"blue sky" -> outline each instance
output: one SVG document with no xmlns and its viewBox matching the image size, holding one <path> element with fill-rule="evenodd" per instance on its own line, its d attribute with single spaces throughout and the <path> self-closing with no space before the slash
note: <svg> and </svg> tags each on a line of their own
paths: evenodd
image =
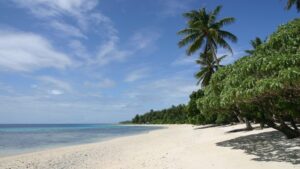
<svg viewBox="0 0 300 169">
<path fill-rule="evenodd" d="M 232 16 L 236 18 L 236 23 L 225 28 L 239 37 L 238 43 L 232 45 L 235 54 L 227 57 L 223 64 L 231 63 L 243 55 L 243 51 L 249 48 L 249 41 L 257 36 L 264 38 L 271 33 L 276 30 L 277 26 L 299 16 L 295 9 L 288 11 L 284 10 L 285 0 L 245 0 L 241 1 L 231 0 L 105 0 L 2 0 L 0 5 L 0 123 L 110 123 L 129 119 L 138 113 L 142 113 L 151 109 L 159 109 L 186 102 L 190 93 L 198 88 L 193 75 L 199 68 L 194 63 L 195 57 L 185 57 L 185 50 L 176 47 L 180 37 L 175 33 L 185 27 L 185 20 L 181 14 L 186 11 L 203 7 L 211 9 L 220 4 L 223 5 L 222 17 Z M 220 55 L 226 52 L 219 50 Z"/>
</svg>

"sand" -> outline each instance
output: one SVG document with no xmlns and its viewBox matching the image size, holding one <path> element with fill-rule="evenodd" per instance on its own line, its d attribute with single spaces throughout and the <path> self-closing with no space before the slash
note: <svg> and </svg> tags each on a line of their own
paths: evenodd
<svg viewBox="0 0 300 169">
<path fill-rule="evenodd" d="M 132 136 L 128 136 L 97 143 L 58 148 L 14 156 L 0 158 L 0 169 L 23 169 L 27 168 L 32 169 L 129 169 L 228 169 L 286 169 L 295 168 L 300 169 L 300 139 L 288 140 L 284 139 L 282 135 L 269 129 L 246 132 L 227 133 L 227 131 L 244 127 L 240 125 L 222 127 L 214 127 L 198 129 L 199 127 L 188 125 L 170 125 L 163 129 L 157 130 L 142 134 Z"/>
</svg>

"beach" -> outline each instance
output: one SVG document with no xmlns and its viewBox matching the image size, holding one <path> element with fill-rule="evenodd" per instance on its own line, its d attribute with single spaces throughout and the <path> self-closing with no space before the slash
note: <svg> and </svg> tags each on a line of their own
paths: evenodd
<svg viewBox="0 0 300 169">
<path fill-rule="evenodd" d="M 210 169 L 254 169 L 285 169 L 300 168 L 300 139 L 287 140 L 282 135 L 270 128 L 262 130 L 245 131 L 230 133 L 227 131 L 243 128 L 243 125 L 225 126 L 212 127 L 185 125 L 165 125 L 163 129 L 156 130 L 145 133 L 130 136 L 126 136 L 96 143 L 87 144 L 51 149 L 30 153 L 0 158 L 0 169 L 18 169 L 22 168 L 37 169 L 136 169 L 197 169 L 201 168 Z"/>
</svg>

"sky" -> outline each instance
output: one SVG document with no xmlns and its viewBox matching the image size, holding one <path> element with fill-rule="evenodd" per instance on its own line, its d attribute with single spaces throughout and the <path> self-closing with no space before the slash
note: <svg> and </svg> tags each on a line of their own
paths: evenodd
<svg viewBox="0 0 300 169">
<path fill-rule="evenodd" d="M 193 74 L 200 68 L 195 64 L 195 56 L 186 56 L 184 48 L 179 48 L 177 44 L 181 37 L 175 33 L 186 27 L 186 20 L 182 17 L 182 13 L 195 9 L 205 7 L 210 10 L 219 5 L 224 5 L 219 17 L 235 17 L 237 22 L 224 28 L 238 36 L 238 42 L 231 45 L 234 51 L 233 55 L 228 55 L 222 64 L 229 64 L 244 55 L 244 50 L 251 48 L 248 42 L 257 36 L 265 39 L 270 34 L 276 30 L 277 26 L 299 16 L 295 9 L 288 11 L 284 9 L 286 0 L 149 0 L 5 0 L 1 0 L 0 5 L 0 123 L 113 123 L 130 119 L 136 114 L 140 114 L 153 109 L 161 109 L 174 105 L 187 103 L 191 92 L 200 88 L 197 84 Z M 221 49 L 218 55 L 228 54 Z"/>
</svg>

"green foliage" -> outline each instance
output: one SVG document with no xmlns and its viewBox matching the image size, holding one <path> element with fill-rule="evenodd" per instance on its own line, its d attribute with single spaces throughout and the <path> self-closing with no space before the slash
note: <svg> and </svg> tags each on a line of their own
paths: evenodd
<svg viewBox="0 0 300 169">
<path fill-rule="evenodd" d="M 170 108 L 156 111 L 152 110 L 142 115 L 137 115 L 132 119 L 132 123 L 139 124 L 179 124 L 188 123 L 188 118 L 185 105 L 180 105 L 176 106 L 173 106 Z"/>
<path fill-rule="evenodd" d="M 258 37 L 256 37 L 253 41 L 252 39 L 250 43 L 253 49 L 251 50 L 245 50 L 246 53 L 252 55 L 254 54 L 256 48 L 257 49 L 262 43 L 263 45 L 263 40 L 262 40 Z"/>
<path fill-rule="evenodd" d="M 215 123 L 220 125 L 223 124 L 228 124 L 235 121 L 235 117 L 231 114 L 219 113 L 218 112 L 217 117 L 215 121 Z"/>
<path fill-rule="evenodd" d="M 258 111 L 264 114 L 265 119 L 272 121 L 271 116 L 275 115 L 279 119 L 289 116 L 299 117 L 299 112 L 300 92 L 300 19 L 297 19 L 285 25 L 280 26 L 277 32 L 271 35 L 266 43 L 260 45 L 256 48 L 251 57 L 244 57 L 240 59 L 233 64 L 222 68 L 213 75 L 211 80 L 211 84 L 206 87 L 204 91 L 204 97 L 198 99 L 198 105 L 202 112 L 209 113 L 213 112 L 226 113 L 238 110 L 244 116 L 261 119 L 261 117 L 256 115 Z"/>
<path fill-rule="evenodd" d="M 217 59 L 217 51 L 218 47 L 220 47 L 229 50 L 232 54 L 232 49 L 227 41 L 236 42 L 238 38 L 233 34 L 223 29 L 224 26 L 234 23 L 235 18 L 229 17 L 218 20 L 218 16 L 223 6 L 218 6 L 212 11 L 208 11 L 204 8 L 197 10 L 193 10 L 182 15 L 188 20 L 186 28 L 178 32 L 178 34 L 184 36 L 178 43 L 179 47 L 188 46 L 186 51 L 187 55 L 191 55 L 201 49 L 203 49 L 197 63 L 201 65 L 200 71 L 196 73 L 196 78 L 200 80 L 198 82 L 204 87 L 208 84 L 212 75 L 220 66 L 220 62 L 223 57 Z"/>
<path fill-rule="evenodd" d="M 217 71 L 219 66 L 222 66 L 217 64 L 227 56 L 225 55 L 223 56 L 218 58 L 216 62 L 211 52 L 207 52 L 209 53 L 201 53 L 199 59 L 195 62 L 200 65 L 200 69 L 195 75 L 195 76 L 198 80 L 197 85 L 201 83 L 201 86 L 204 87 L 208 85 L 211 78 L 214 72 L 215 73 Z"/>
<path fill-rule="evenodd" d="M 197 10 L 193 10 L 189 12 L 183 14 L 184 17 L 188 19 L 187 28 L 184 29 L 178 32 L 179 35 L 184 35 L 184 38 L 177 44 L 181 47 L 188 45 L 187 54 L 190 55 L 194 53 L 204 45 L 205 49 L 205 53 L 209 51 L 215 53 L 218 45 L 230 51 L 233 51 L 229 45 L 226 41 L 226 39 L 230 40 L 234 42 L 237 41 L 236 36 L 229 32 L 221 29 L 226 25 L 232 24 L 235 20 L 235 18 L 231 17 L 224 18 L 219 20 L 217 20 L 218 15 L 223 7 L 218 5 L 213 11 L 208 11 L 204 8 Z"/>
</svg>

